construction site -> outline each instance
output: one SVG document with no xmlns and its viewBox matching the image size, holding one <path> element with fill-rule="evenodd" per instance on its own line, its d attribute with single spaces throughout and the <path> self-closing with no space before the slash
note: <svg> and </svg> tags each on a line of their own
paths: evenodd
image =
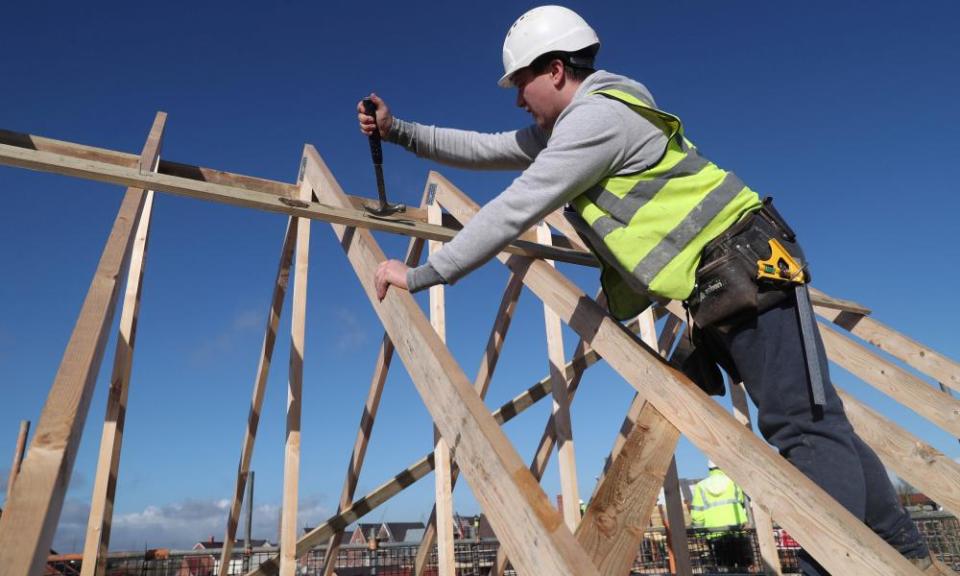
<svg viewBox="0 0 960 576">
<path fill-rule="evenodd" d="M 381 265 L 394 257 L 413 269 L 454 239 L 492 196 L 489 189 L 471 190 L 458 170 L 416 163 L 418 184 L 407 164 L 385 183 L 381 136 L 336 132 L 285 161 L 290 178 L 262 177 L 263 162 L 253 157 L 250 171 L 188 159 L 171 142 L 216 148 L 216 137 L 175 123 L 178 112 L 153 109 L 138 153 L 109 138 L 84 138 L 82 128 L 0 123 L 0 183 L 17 183 L 8 196 L 46 195 L 45 187 L 57 183 L 49 205 L 9 200 L 7 251 L 9 322 L 0 326 L 0 377 L 5 378 L 4 422 L 0 454 L 13 454 L 0 515 L 0 576 L 488 576 L 797 575 L 808 555 L 833 575 L 933 575 L 909 560 L 764 441 L 745 384 L 724 371 L 719 396 L 681 370 L 694 342 L 689 304 L 662 298 L 627 320 L 617 320 L 596 278 L 603 264 L 561 210 L 550 213 L 483 266 L 498 271 L 470 289 L 441 283 L 415 295 L 396 286 L 378 295 Z M 941 575 L 960 571 L 960 398 L 960 363 L 922 332 L 935 322 L 915 321 L 908 310 L 923 294 L 886 294 L 882 307 L 832 287 L 845 285 L 836 272 L 868 275 L 854 258 L 856 247 L 818 255 L 841 260 L 796 289 L 808 301 L 842 408 L 857 435 L 880 459 Z M 718 473 L 728 477 L 744 518 L 721 529 L 703 524 L 704 482 Z M 117 500 L 138 487 L 178 502 L 182 522 L 148 540 L 133 521 L 149 526 L 168 509 L 151 503 L 132 513 Z M 70 269 L 70 281 L 24 265 L 13 253 L 38 261 L 25 228 L 45 228 L 44 240 L 86 251 L 52 255 L 49 267 Z M 207 227 L 215 237 L 220 213 L 257 239 L 244 247 L 192 233 Z M 13 287 L 32 274 L 47 287 L 38 295 L 51 303 L 33 317 Z M 79 195 L 101 195 L 95 214 L 110 214 L 110 224 L 57 199 L 74 185 Z M 232 307 L 229 329 L 202 331 L 203 308 Z M 169 390 L 171 405 L 130 400 L 147 384 Z M 20 338 L 45 352 L 9 344 L 26 317 L 36 324 Z M 314 112 L 354 120 L 351 103 Z M 257 283 L 260 291 L 232 300 L 229 286 Z M 73 219 L 91 233 L 92 241 L 61 222 Z M 359 105 L 375 120 L 376 108 L 367 96 Z M 165 314 L 173 327 L 151 333 Z M 891 289 L 878 282 L 860 296 Z M 138 110 L 109 121 L 129 124 Z M 897 242 L 896 234 L 885 233 L 874 243 Z M 267 496 L 254 499 L 254 477 Z M 950 308 L 935 323 L 952 325 Z M 131 444 L 123 435 L 140 421 Z M 932 256 L 911 263 L 926 268 Z"/>
<path fill-rule="evenodd" d="M 4 164 L 129 186 L 22 466 L 23 441 L 18 442 L 17 467 L 0 527 L 5 574 L 43 572 L 84 415 L 117 307 L 120 327 L 88 536 L 81 565 L 106 570 L 113 492 L 119 460 L 144 261 L 154 194 L 165 192 L 289 215 L 289 225 L 279 251 L 276 278 L 221 555 L 210 568 L 222 576 L 231 573 L 241 504 L 281 311 L 292 283 L 292 349 L 284 501 L 296 508 L 300 381 L 297 339 L 302 338 L 305 302 L 298 287 L 308 267 L 310 229 L 314 221 L 329 223 L 383 323 L 385 333 L 358 433 L 339 513 L 305 534 L 298 534 L 295 514 L 283 514 L 279 550 L 255 560 L 250 575 L 283 573 L 281 566 L 317 566 L 315 547 L 324 543 L 329 557 L 338 546 L 337 534 L 433 470 L 441 495 L 417 554 L 429 555 L 436 541 L 438 573 L 453 574 L 456 564 L 449 493 L 459 471 L 468 479 L 497 537 L 492 565 L 511 563 L 519 573 L 586 574 L 603 567 L 604 573 L 627 574 L 635 564 L 661 487 L 666 495 L 667 559 L 676 573 L 693 573 L 673 453 L 681 432 L 730 473 L 751 497 L 757 547 L 765 571 L 782 572 L 772 519 L 835 573 L 910 574 L 912 569 L 897 553 L 764 444 L 752 431 L 745 396 L 737 382 L 730 383 L 736 414 L 730 414 L 664 361 L 683 332 L 685 312 L 673 304 L 652 308 L 624 327 L 555 269 L 550 260 L 589 265 L 593 260 L 556 214 L 499 257 L 512 271 L 490 334 L 480 375 L 471 383 L 443 344 L 443 290 L 434 289 L 428 314 L 406 293 L 378 301 L 373 291 L 372 273 L 384 256 L 370 230 L 397 232 L 411 237 L 407 260 L 416 263 L 426 242 L 440 243 L 456 234 L 455 217 L 468 219 L 478 205 L 438 172 L 429 173 L 420 208 L 406 210 L 401 220 L 380 218 L 358 208 L 365 200 L 345 194 L 315 148 L 305 147 L 297 183 L 284 183 L 159 160 L 166 114 L 158 113 L 140 156 L 30 135 L 3 132 L 0 159 Z M 559 407 L 569 406 L 583 373 L 602 357 L 637 391 L 589 506 L 580 520 L 576 493 L 564 494 L 577 538 L 537 484 L 562 428 L 555 425 L 556 410 L 545 426 L 538 455 L 528 466 L 498 428 L 541 399 L 553 398 Z M 870 349 L 869 343 L 943 383 L 960 383 L 958 364 L 874 319 L 863 306 L 815 291 L 811 293 L 818 316 L 844 330 L 822 329 L 831 360 L 957 435 L 960 404 L 945 388 L 939 391 Z M 374 491 L 358 498 L 354 492 L 390 358 L 395 352 L 408 370 L 439 431 L 437 449 L 400 472 Z M 491 413 L 482 404 L 523 285 L 545 301 L 549 339 L 559 339 L 562 320 L 582 337 L 574 358 L 551 357 L 552 373 Z M 844 405 L 856 429 L 893 470 L 946 509 L 958 509 L 956 489 L 960 465 L 844 393 Z"/>
</svg>

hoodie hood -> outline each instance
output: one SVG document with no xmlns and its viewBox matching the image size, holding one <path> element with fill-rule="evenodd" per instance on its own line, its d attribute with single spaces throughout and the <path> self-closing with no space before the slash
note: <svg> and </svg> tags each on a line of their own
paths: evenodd
<svg viewBox="0 0 960 576">
<path fill-rule="evenodd" d="M 722 470 L 712 470 L 709 475 L 701 484 L 708 493 L 713 496 L 718 496 L 725 492 L 729 487 L 732 481 Z"/>
</svg>

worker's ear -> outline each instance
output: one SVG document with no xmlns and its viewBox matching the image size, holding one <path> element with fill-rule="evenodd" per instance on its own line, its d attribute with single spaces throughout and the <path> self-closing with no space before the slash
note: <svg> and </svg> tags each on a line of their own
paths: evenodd
<svg viewBox="0 0 960 576">
<path fill-rule="evenodd" d="M 565 66 L 562 60 L 558 59 L 555 59 L 550 62 L 549 69 L 551 82 L 555 88 L 560 88 L 564 85 L 565 79 Z"/>
</svg>

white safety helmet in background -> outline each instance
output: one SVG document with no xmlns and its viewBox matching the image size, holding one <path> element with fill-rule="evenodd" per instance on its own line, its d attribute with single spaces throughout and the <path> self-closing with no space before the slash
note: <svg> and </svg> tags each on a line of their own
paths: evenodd
<svg viewBox="0 0 960 576">
<path fill-rule="evenodd" d="M 708 469 L 710 470 L 719 468 L 719 467 L 716 463 L 711 460 L 708 460 Z"/>
<path fill-rule="evenodd" d="M 559 6 L 549 5 L 535 8 L 525 13 L 516 20 L 509 30 L 504 41 L 502 53 L 504 73 L 498 83 L 501 87 L 508 88 L 512 86 L 511 76 L 520 69 L 530 65 L 538 57 L 552 51 L 575 52 L 594 45 L 599 46 L 600 42 L 598 36 L 585 20 L 572 10 Z"/>
</svg>

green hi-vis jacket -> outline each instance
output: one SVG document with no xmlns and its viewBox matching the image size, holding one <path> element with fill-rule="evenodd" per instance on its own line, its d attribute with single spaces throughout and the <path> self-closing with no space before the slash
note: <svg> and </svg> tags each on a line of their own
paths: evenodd
<svg viewBox="0 0 960 576">
<path fill-rule="evenodd" d="M 708 528 L 712 529 L 728 527 L 739 527 L 748 522 L 744 493 L 722 470 L 712 469 L 707 478 L 701 481 L 694 487 L 691 505 L 691 517 L 692 525 L 697 528 Z"/>
<path fill-rule="evenodd" d="M 639 314 L 649 303 L 649 295 L 670 299 L 685 300 L 694 288 L 695 274 L 704 247 L 747 214 L 762 207 L 760 197 L 731 172 L 725 171 L 698 154 L 695 147 L 685 138 L 681 121 L 675 116 L 652 107 L 635 95 L 619 89 L 605 89 L 593 92 L 622 102 L 664 131 L 669 141 L 665 152 L 656 164 L 638 173 L 610 176 L 573 200 L 571 204 L 582 219 L 574 218 L 574 223 L 603 264 L 601 282 L 613 316 L 622 320 Z"/>
</svg>

